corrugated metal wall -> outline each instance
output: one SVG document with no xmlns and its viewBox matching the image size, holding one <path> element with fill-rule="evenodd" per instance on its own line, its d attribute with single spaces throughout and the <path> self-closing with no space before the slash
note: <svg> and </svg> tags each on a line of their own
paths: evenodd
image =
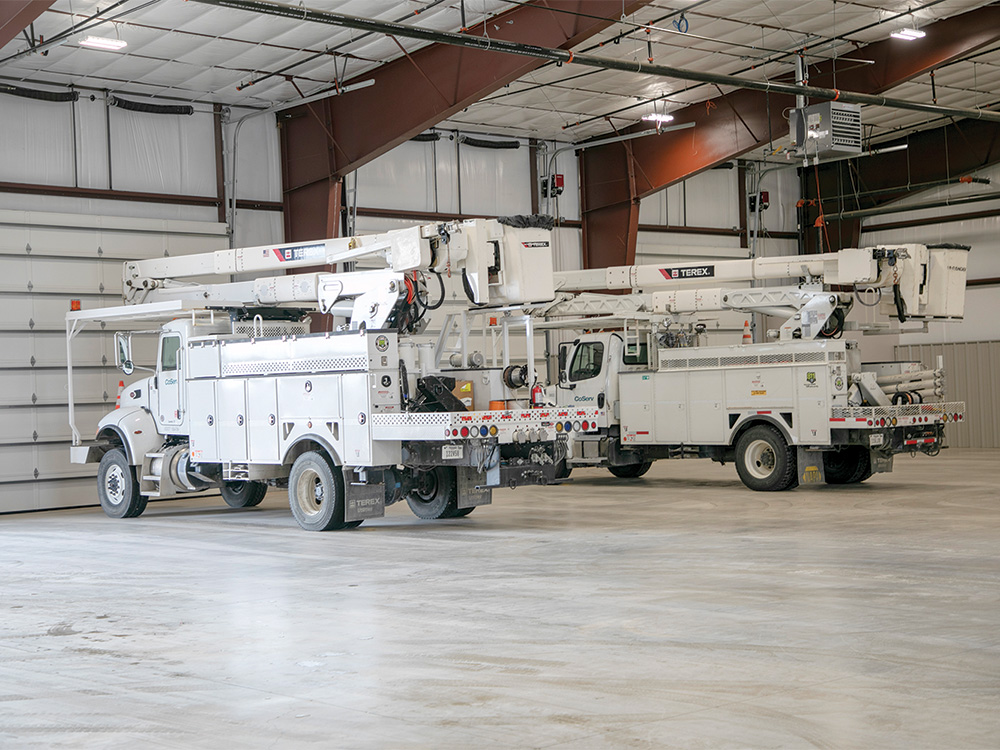
<svg viewBox="0 0 1000 750">
<path fill-rule="evenodd" d="M 1000 365 L 1000 341 L 899 345 L 894 348 L 897 360 L 919 361 L 930 367 L 935 366 L 939 355 L 944 357 L 947 399 L 966 401 L 966 422 L 955 425 L 949 424 L 947 430 L 949 446 L 959 448 L 1000 448 Z"/>
<path fill-rule="evenodd" d="M 227 247 L 226 225 L 209 222 L 142 219 L 0 210 L 0 512 L 96 504 L 95 466 L 69 464 L 65 326 L 65 315 L 72 299 L 80 299 L 84 309 L 121 304 L 121 277 L 123 260 L 202 252 Z M 77 337 L 74 348 L 77 424 L 84 439 L 94 436 L 97 421 L 114 406 L 120 374 L 112 363 L 111 335 L 92 325 Z"/>
</svg>

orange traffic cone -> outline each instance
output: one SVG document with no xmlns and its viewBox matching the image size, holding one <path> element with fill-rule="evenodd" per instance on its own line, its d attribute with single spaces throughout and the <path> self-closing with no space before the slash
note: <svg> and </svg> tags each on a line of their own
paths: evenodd
<svg viewBox="0 0 1000 750">
<path fill-rule="evenodd" d="M 124 380 L 120 380 L 118 386 L 118 393 L 116 399 L 116 405 L 115 409 L 120 409 L 121 403 L 121 396 L 124 390 L 125 385 L 123 381 Z"/>
<path fill-rule="evenodd" d="M 752 344 L 753 341 L 748 319 L 747 321 L 746 319 L 743 331 L 742 342 L 743 345 Z"/>
</svg>

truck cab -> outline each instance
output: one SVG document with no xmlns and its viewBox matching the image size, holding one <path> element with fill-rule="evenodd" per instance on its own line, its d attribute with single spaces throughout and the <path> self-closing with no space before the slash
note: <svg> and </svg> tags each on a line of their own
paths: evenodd
<svg viewBox="0 0 1000 750">
<path fill-rule="evenodd" d="M 585 406 L 607 408 L 604 427 L 609 426 L 607 420 L 617 420 L 620 397 L 619 375 L 624 372 L 645 370 L 649 368 L 651 343 L 647 334 L 619 330 L 584 334 L 572 341 L 560 344 L 558 354 L 559 381 L 555 393 L 556 405 L 562 407 Z"/>
<path fill-rule="evenodd" d="M 100 425 L 117 423 L 128 414 L 137 410 L 145 411 L 161 436 L 183 436 L 189 433 L 190 408 L 187 384 L 189 375 L 187 359 L 188 341 L 195 332 L 189 319 L 166 322 L 157 331 L 118 333 L 115 337 L 116 364 L 127 377 L 137 370 L 146 370 L 149 375 L 129 383 L 120 396 L 120 409 L 107 415 Z M 133 336 L 155 338 L 155 364 L 152 368 L 135 366 L 133 358 Z M 213 331 L 206 331 L 203 324 L 198 326 L 197 336 L 212 332 L 223 333 L 228 332 L 230 325 L 212 326 Z"/>
</svg>

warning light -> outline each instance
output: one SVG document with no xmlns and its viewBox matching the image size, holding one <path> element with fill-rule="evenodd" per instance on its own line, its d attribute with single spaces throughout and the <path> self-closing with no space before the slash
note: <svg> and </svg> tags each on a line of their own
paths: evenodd
<svg viewBox="0 0 1000 750">
<path fill-rule="evenodd" d="M 77 299 L 71 299 L 70 302 L 70 311 L 81 311 L 81 300 Z"/>
<path fill-rule="evenodd" d="M 468 428 L 463 426 L 460 433 L 463 438 L 469 436 L 469 430 Z"/>
<path fill-rule="evenodd" d="M 495 437 L 498 433 L 498 429 L 495 425 L 491 425 L 489 429 L 489 433 L 490 435 Z"/>
</svg>

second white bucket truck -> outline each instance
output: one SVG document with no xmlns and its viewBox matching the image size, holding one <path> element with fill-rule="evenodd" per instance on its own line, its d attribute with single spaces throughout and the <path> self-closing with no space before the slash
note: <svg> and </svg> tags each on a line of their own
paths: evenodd
<svg viewBox="0 0 1000 750">
<path fill-rule="evenodd" d="M 577 339 L 559 348 L 559 382 L 549 389 L 550 400 L 559 407 L 598 406 L 603 414 L 588 433 L 573 432 L 567 467 L 603 465 L 618 477 L 639 477 L 658 459 L 696 457 L 735 462 L 742 483 L 754 490 L 784 490 L 805 482 L 858 483 L 875 473 L 890 471 L 897 453 L 937 454 L 943 446 L 945 424 L 965 420 L 965 403 L 945 401 L 942 365 L 928 367 L 916 362 L 863 363 L 859 344 L 840 338 L 850 328 L 885 333 L 890 323 L 854 324 L 846 319 L 856 301 L 900 323 L 959 320 L 963 317 L 968 246 L 908 244 L 846 249 L 828 254 L 695 263 L 623 267 L 556 274 L 561 299 L 534 312 L 549 321 L 538 326 L 578 331 Z M 705 321 L 725 310 L 765 314 L 775 321 L 767 342 L 720 346 L 705 345 Z M 583 290 L 634 290 L 625 296 L 592 295 Z M 776 280 L 794 280 L 794 285 L 774 285 Z"/>
</svg>

